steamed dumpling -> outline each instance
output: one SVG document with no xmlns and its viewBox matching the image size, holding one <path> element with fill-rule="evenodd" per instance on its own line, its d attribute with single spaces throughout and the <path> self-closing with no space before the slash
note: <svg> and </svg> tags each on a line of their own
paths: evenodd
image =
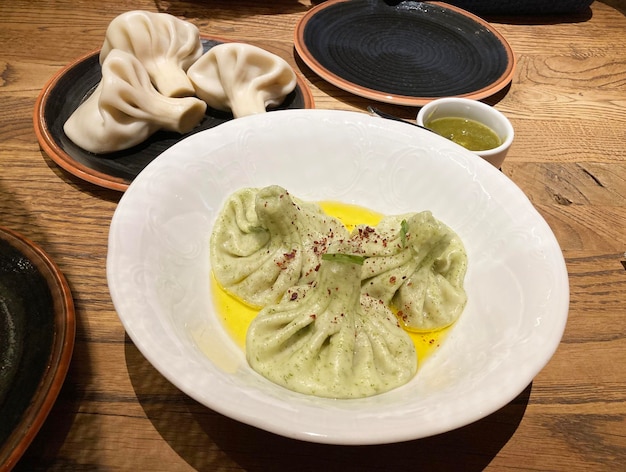
<svg viewBox="0 0 626 472">
<path fill-rule="evenodd" d="M 134 10 L 119 15 L 111 21 L 105 34 L 105 39 L 100 54 L 100 63 L 103 64 L 109 54 L 116 49 L 124 51 L 136 57 L 145 67 L 156 89 L 165 96 L 173 97 L 194 96 L 194 89 L 186 74 L 187 69 L 202 56 L 203 52 L 199 31 L 195 25 L 165 13 L 156 13 L 139 10 Z"/>
<path fill-rule="evenodd" d="M 382 393 L 405 384 L 416 374 L 417 358 L 414 346 L 409 336 L 399 325 L 395 316 L 380 300 L 361 294 L 361 264 L 349 259 L 326 259 L 322 261 L 317 280 L 314 284 L 291 288 L 278 304 L 265 307 L 250 324 L 246 339 L 246 354 L 249 365 L 256 371 L 273 382 L 300 393 L 333 398 L 358 398 Z"/>
<path fill-rule="evenodd" d="M 232 112 L 235 118 L 265 112 L 267 107 L 280 105 L 288 94 L 294 90 L 296 85 L 296 75 L 287 62 L 278 56 L 252 45 L 237 43 L 225 43 L 214 46 L 190 67 L 187 73 L 196 91 L 196 95 L 214 109 Z"/>
<path fill-rule="evenodd" d="M 252 306 L 261 307 L 277 302 L 291 286 L 313 282 L 321 259 L 331 241 L 338 238 L 348 238 L 347 230 L 338 220 L 325 214 L 317 204 L 302 201 L 290 195 L 284 188 L 275 185 L 259 189 L 242 189 L 230 196 L 217 218 L 210 241 L 211 262 L 215 278 L 224 289 Z"/>
<path fill-rule="evenodd" d="M 144 141 L 151 135 L 160 129 L 182 133 L 190 132 L 203 119 L 207 104 L 195 97 L 171 98 L 160 94 L 154 87 L 147 72 L 139 60 L 132 55 L 120 50 L 113 50 L 107 56 L 102 65 L 102 79 L 92 94 L 78 107 L 64 124 L 64 132 L 75 144 L 88 151 L 95 153 L 108 153 L 129 148 Z"/>
<path fill-rule="evenodd" d="M 467 257 L 461 240 L 452 230 L 427 211 L 415 214 L 385 217 L 376 227 L 360 226 L 353 231 L 352 239 L 358 242 L 361 254 L 367 257 L 363 267 L 363 292 L 379 299 L 395 308 L 399 317 L 407 329 L 418 331 L 429 331 L 443 328 L 455 322 L 463 311 L 467 299 L 463 284 L 467 266 Z"/>
</svg>

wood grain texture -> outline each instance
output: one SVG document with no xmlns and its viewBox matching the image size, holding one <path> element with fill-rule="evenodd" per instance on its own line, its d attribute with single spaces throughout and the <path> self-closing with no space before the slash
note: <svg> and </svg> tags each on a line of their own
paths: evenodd
<svg viewBox="0 0 626 472">
<path fill-rule="evenodd" d="M 296 470 L 387 471 L 391 470 L 466 471 L 492 470 L 607 471 L 626 469 L 626 272 L 623 262 L 626 240 L 626 0 L 598 0 L 583 14 L 554 18 L 491 18 L 516 53 L 517 67 L 511 86 L 487 101 L 511 117 L 517 137 L 502 169 L 525 193 L 550 225 L 563 249 L 570 280 L 570 314 L 563 340 L 552 360 L 518 398 L 487 418 L 450 433 L 407 443 L 365 447 L 341 447 L 310 444 L 282 438 L 230 420 L 194 402 L 162 377 L 135 348 L 118 320 L 107 289 L 105 266 L 109 223 L 121 194 L 80 181 L 59 168 L 40 149 L 33 130 L 32 113 L 37 95 L 48 79 L 66 63 L 100 46 L 110 19 L 132 9 L 167 12 L 192 21 L 204 33 L 276 47 L 309 83 L 318 108 L 364 111 L 369 103 L 320 80 L 294 55 L 293 30 L 312 2 L 292 0 L 265 2 L 245 0 L 130 1 L 14 0 L 0 3 L 0 223 L 36 241 L 52 256 L 68 279 L 75 299 L 78 326 L 75 353 L 65 385 L 45 425 L 15 470 L 286 471 Z M 378 104 L 382 110 L 414 120 L 417 109 Z"/>
</svg>

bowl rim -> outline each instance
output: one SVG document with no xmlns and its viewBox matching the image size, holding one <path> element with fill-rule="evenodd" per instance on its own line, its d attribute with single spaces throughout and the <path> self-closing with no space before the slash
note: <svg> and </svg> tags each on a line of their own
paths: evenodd
<svg viewBox="0 0 626 472">
<path fill-rule="evenodd" d="M 566 325 L 569 302 L 569 288 L 565 263 L 556 238 L 545 221 L 518 187 L 504 175 L 487 162 L 444 138 L 416 127 L 355 112 L 332 110 L 281 110 L 272 115 L 257 115 L 230 122 L 179 143 L 150 164 L 123 196 L 114 215 L 109 236 L 109 254 L 107 258 L 107 277 L 112 298 L 118 314 L 129 336 L 147 359 L 171 382 L 190 396 L 206 406 L 234 419 L 283 436 L 317 443 L 362 445 L 387 443 L 415 439 L 445 432 L 469 424 L 494 412 L 514 399 L 548 363 L 559 345 Z M 468 413 L 461 410 L 468 400 L 458 402 L 448 408 L 460 415 L 445 417 L 445 421 L 439 421 L 426 433 L 409 432 L 404 428 L 391 428 L 385 422 L 375 434 L 351 427 L 350 431 L 339 430 L 318 424 L 321 418 L 307 428 L 292 418 L 287 423 L 281 419 L 268 419 L 265 412 L 234 404 L 244 399 L 257 406 L 260 397 L 265 408 L 275 405 L 266 393 L 252 389 L 253 393 L 237 391 L 232 393 L 224 404 L 218 403 L 225 393 L 190 389 L 198 380 L 176 371 L 176 361 L 169 366 L 158 359 L 164 350 L 142 337 L 146 324 L 131 309 L 133 304 L 123 298 L 127 288 L 122 284 L 121 273 L 117 268 L 128 267 L 119 257 L 121 241 L 126 240 L 128 225 L 135 227 L 137 214 L 145 213 L 141 201 L 137 208 L 132 206 L 144 191 L 162 192 L 162 180 L 158 184 L 153 179 L 157 176 L 179 180 L 177 185 L 188 182 L 182 174 L 175 178 L 165 164 L 174 162 L 177 170 L 185 166 L 179 158 L 188 159 L 192 157 L 189 151 L 194 145 L 202 143 L 202 163 L 206 163 L 212 153 L 204 147 L 210 142 L 222 149 L 237 128 L 246 135 L 246 145 L 250 146 L 251 130 L 267 131 L 267 120 L 271 120 L 283 135 L 289 136 L 288 127 L 292 125 L 309 132 L 309 128 L 299 119 L 304 117 L 324 123 L 325 129 L 344 134 L 337 126 L 353 129 L 356 123 L 374 127 L 384 135 L 402 133 L 403 139 L 410 139 L 411 143 L 433 140 L 446 152 L 453 155 L 453 168 L 462 163 L 460 172 L 464 175 L 466 171 L 479 173 L 489 180 L 488 188 L 501 188 L 509 206 L 511 198 L 525 209 L 525 213 L 544 235 L 555 284 L 553 289 L 555 316 L 549 319 L 547 336 L 544 327 L 538 339 L 550 341 L 543 344 L 540 356 L 525 364 L 521 377 L 517 381 L 498 383 L 496 398 L 491 398 L 487 404 Z M 380 413 L 377 404 L 353 400 L 343 402 L 322 402 L 324 409 L 353 415 L 348 423 L 352 424 L 355 408 L 365 406 L 370 421 L 373 410 Z M 320 402 L 307 402 L 296 405 L 310 415 L 311 404 L 319 409 Z M 469 402 L 485 401 L 481 392 L 480 401 L 474 394 Z M 282 399 L 283 416 L 289 403 Z M 194 164 L 193 169 L 196 174 L 199 170 Z M 344 402 L 352 402 L 348 408 Z M 326 433 L 319 432 L 325 428 Z"/>
</svg>

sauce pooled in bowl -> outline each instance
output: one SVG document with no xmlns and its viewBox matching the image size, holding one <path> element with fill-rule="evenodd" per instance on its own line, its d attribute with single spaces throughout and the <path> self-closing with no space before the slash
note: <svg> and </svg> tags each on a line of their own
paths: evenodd
<svg viewBox="0 0 626 472">
<path fill-rule="evenodd" d="M 471 119 L 456 117 L 445 117 L 435 119 L 426 123 L 426 127 L 438 134 L 458 144 L 471 151 L 482 151 L 496 148 L 502 144 L 502 142 L 497 134 L 492 129 L 481 123 Z"/>
</svg>

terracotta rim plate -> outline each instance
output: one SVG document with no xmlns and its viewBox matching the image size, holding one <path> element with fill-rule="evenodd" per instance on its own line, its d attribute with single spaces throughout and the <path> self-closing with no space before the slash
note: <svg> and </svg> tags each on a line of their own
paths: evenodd
<svg viewBox="0 0 626 472">
<path fill-rule="evenodd" d="M 511 81 L 515 65 L 515 58 L 511 48 L 503 36 L 482 19 L 457 7 L 438 2 L 428 2 L 368 0 L 330 0 L 310 10 L 297 25 L 295 32 L 295 48 L 302 60 L 318 75 L 333 85 L 359 96 L 398 105 L 421 106 L 436 98 L 458 96 L 476 99 L 485 98 L 504 88 Z"/>
<path fill-rule="evenodd" d="M 142 144 L 121 152 L 98 155 L 85 151 L 70 141 L 63 131 L 63 125 L 72 112 L 91 94 L 101 79 L 101 69 L 99 63 L 99 49 L 81 57 L 68 65 L 51 78 L 39 94 L 34 111 L 34 128 L 41 147 L 55 163 L 70 173 L 84 180 L 103 187 L 123 192 L 143 168 L 163 151 L 187 136 L 216 126 L 232 119 L 232 114 L 208 109 L 204 119 L 192 132 L 182 135 L 176 133 L 158 132 Z M 297 108 L 314 108 L 314 99 L 303 78 L 297 73 L 297 86 L 278 109 Z M 205 51 L 218 44 L 230 41 L 222 38 L 202 36 L 202 40 Z"/>
<path fill-rule="evenodd" d="M 61 271 L 41 248 L 13 231 L 0 227 L 0 419 L 0 470 L 11 469 L 21 457 L 43 424 L 59 393 L 66 376 L 72 355 L 75 336 L 75 317 L 73 301 L 69 287 Z"/>
</svg>

